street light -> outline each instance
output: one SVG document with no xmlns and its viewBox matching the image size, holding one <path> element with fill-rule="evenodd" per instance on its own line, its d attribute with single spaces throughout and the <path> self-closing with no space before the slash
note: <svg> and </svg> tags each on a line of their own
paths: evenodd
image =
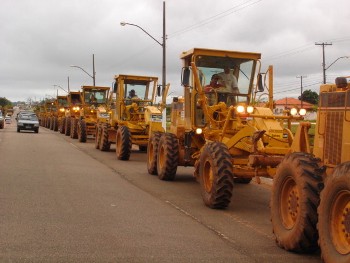
<svg viewBox="0 0 350 263">
<path fill-rule="evenodd" d="M 95 68 L 94 57 L 94 53 L 93 55 L 93 75 L 89 74 L 86 70 L 85 71 L 82 67 L 74 65 L 70 65 L 70 67 L 80 68 L 78 69 L 80 69 L 93 79 L 93 86 L 95 86 L 95 74 L 96 76 Z"/>
<path fill-rule="evenodd" d="M 162 47 L 163 54 L 162 55 L 162 85 L 163 89 L 165 88 L 166 84 L 166 41 L 165 22 L 165 1 L 163 1 L 163 39 L 162 43 L 160 42 L 156 39 L 150 34 L 148 32 L 138 25 L 130 23 L 124 22 L 120 22 L 120 25 L 122 26 L 131 25 L 129 26 L 134 26 L 140 29 L 150 37 Z"/>
<path fill-rule="evenodd" d="M 326 73 L 325 75 L 326 71 L 327 70 L 340 59 L 341 59 L 345 58 L 350 59 L 350 57 L 348 56 L 342 56 L 340 57 L 339 57 L 334 61 L 327 67 L 324 69 L 324 83 L 325 81 L 324 85 L 326 82 Z"/>
<path fill-rule="evenodd" d="M 65 90 L 65 89 L 58 85 L 55 84 L 52 86 L 57 87 L 61 89 L 67 93 L 69 92 Z"/>
</svg>

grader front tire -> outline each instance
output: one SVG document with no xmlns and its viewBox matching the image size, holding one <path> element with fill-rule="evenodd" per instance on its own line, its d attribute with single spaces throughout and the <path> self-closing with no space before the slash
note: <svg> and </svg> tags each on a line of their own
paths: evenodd
<svg viewBox="0 0 350 263">
<path fill-rule="evenodd" d="M 100 149 L 100 143 L 101 129 L 100 125 L 97 124 L 95 130 L 95 149 Z"/>
<path fill-rule="evenodd" d="M 317 225 L 319 233 L 319 243 L 321 250 L 321 256 L 325 263 L 331 263 L 335 262 L 340 263 L 346 263 L 350 262 L 350 162 L 347 162 L 340 165 L 335 169 L 334 173 L 327 178 L 324 189 L 321 193 L 321 201 L 318 209 L 319 219 L 318 225 Z"/>
<path fill-rule="evenodd" d="M 322 180 L 322 175 L 323 171 L 318 164 L 318 160 L 309 154 L 303 153 L 293 153 L 286 156 L 283 161 L 279 165 L 274 178 L 271 199 L 271 219 L 277 245 L 289 251 L 300 252 L 312 252 L 318 249 L 317 241 L 318 239 L 318 233 L 316 227 L 318 219 L 317 210 L 320 198 L 319 193 L 322 189 L 323 185 Z"/>
<path fill-rule="evenodd" d="M 162 133 L 156 132 L 152 134 L 152 135 L 148 142 L 147 153 L 147 169 L 149 174 L 153 175 L 157 175 L 157 161 L 158 151 L 159 141 Z"/>
<path fill-rule="evenodd" d="M 78 121 L 77 132 L 79 142 L 81 142 L 85 143 L 87 139 L 87 131 L 86 124 L 85 120 L 80 120 Z"/>
<path fill-rule="evenodd" d="M 226 145 L 220 142 L 213 142 L 205 145 L 200 156 L 199 165 L 199 180 L 201 187 L 201 192 L 204 203 L 210 208 L 219 209 L 225 209 L 230 203 L 233 190 L 233 166 L 231 160 L 231 156 Z"/>
<path fill-rule="evenodd" d="M 71 119 L 69 118 L 65 118 L 65 134 L 66 136 L 70 136 L 71 130 Z"/>
<path fill-rule="evenodd" d="M 116 146 L 116 150 L 117 158 L 120 160 L 129 160 L 131 152 L 132 144 L 131 138 L 131 134 L 127 126 L 120 126 L 117 131 Z"/>
<path fill-rule="evenodd" d="M 157 165 L 157 172 L 159 180 L 171 181 L 175 179 L 178 164 L 179 152 L 179 146 L 177 137 L 173 134 L 169 133 L 164 133 L 160 138 L 158 146 Z"/>
<path fill-rule="evenodd" d="M 101 126 L 100 137 L 100 150 L 103 151 L 109 151 L 111 143 L 108 141 L 109 137 L 108 131 L 109 127 L 108 124 L 104 124 Z"/>
</svg>

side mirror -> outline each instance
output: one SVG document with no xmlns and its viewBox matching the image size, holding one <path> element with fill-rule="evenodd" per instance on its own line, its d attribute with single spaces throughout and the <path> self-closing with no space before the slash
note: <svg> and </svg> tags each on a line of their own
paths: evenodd
<svg viewBox="0 0 350 263">
<path fill-rule="evenodd" d="M 161 95 L 161 89 L 159 84 L 157 87 L 157 96 L 160 97 Z"/>
<path fill-rule="evenodd" d="M 189 86 L 190 85 L 189 81 L 190 83 L 190 71 L 189 67 L 185 67 L 182 69 L 181 80 L 181 84 L 186 87 L 187 86 Z"/>
<path fill-rule="evenodd" d="M 258 92 L 263 92 L 264 90 L 263 82 L 262 78 L 262 74 L 260 72 L 258 75 Z"/>
</svg>

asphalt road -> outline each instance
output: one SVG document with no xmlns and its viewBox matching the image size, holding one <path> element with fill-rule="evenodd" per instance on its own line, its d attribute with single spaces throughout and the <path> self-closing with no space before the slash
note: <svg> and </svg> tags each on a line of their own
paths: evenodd
<svg viewBox="0 0 350 263">
<path fill-rule="evenodd" d="M 228 262 L 321 263 L 320 253 L 300 255 L 284 251 L 276 246 L 271 228 L 269 207 L 270 187 L 269 181 L 259 185 L 254 182 L 248 185 L 235 185 L 231 204 L 227 210 L 213 210 L 206 207 L 201 200 L 199 185 L 192 176 L 193 167 L 179 168 L 175 182 L 164 182 L 146 172 L 146 153 L 133 151 L 129 161 L 118 161 L 112 147 L 111 152 L 102 152 L 95 149 L 93 140 L 81 143 L 68 137 L 41 127 L 38 134 L 27 132 L 17 133 L 14 122 L 0 132 L 0 262 Z"/>
</svg>

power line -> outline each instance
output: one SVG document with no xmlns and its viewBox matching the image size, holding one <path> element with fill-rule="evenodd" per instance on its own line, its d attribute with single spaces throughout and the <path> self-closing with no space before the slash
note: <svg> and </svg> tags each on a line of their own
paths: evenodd
<svg viewBox="0 0 350 263">
<path fill-rule="evenodd" d="M 223 12 L 217 14 L 199 22 L 187 27 L 174 32 L 173 33 L 168 35 L 168 38 L 172 38 L 179 35 L 187 32 L 196 28 L 206 25 L 231 14 L 239 11 L 249 7 L 262 1 L 263 0 L 248 0 L 248 1 L 237 5 Z"/>
<path fill-rule="evenodd" d="M 319 45 L 322 46 L 323 54 L 323 61 L 322 65 L 323 69 L 323 84 L 326 84 L 326 74 L 325 59 L 325 46 L 330 45 L 332 45 L 332 43 L 323 42 L 321 43 L 317 43 L 316 41 L 315 45 Z"/>
</svg>

